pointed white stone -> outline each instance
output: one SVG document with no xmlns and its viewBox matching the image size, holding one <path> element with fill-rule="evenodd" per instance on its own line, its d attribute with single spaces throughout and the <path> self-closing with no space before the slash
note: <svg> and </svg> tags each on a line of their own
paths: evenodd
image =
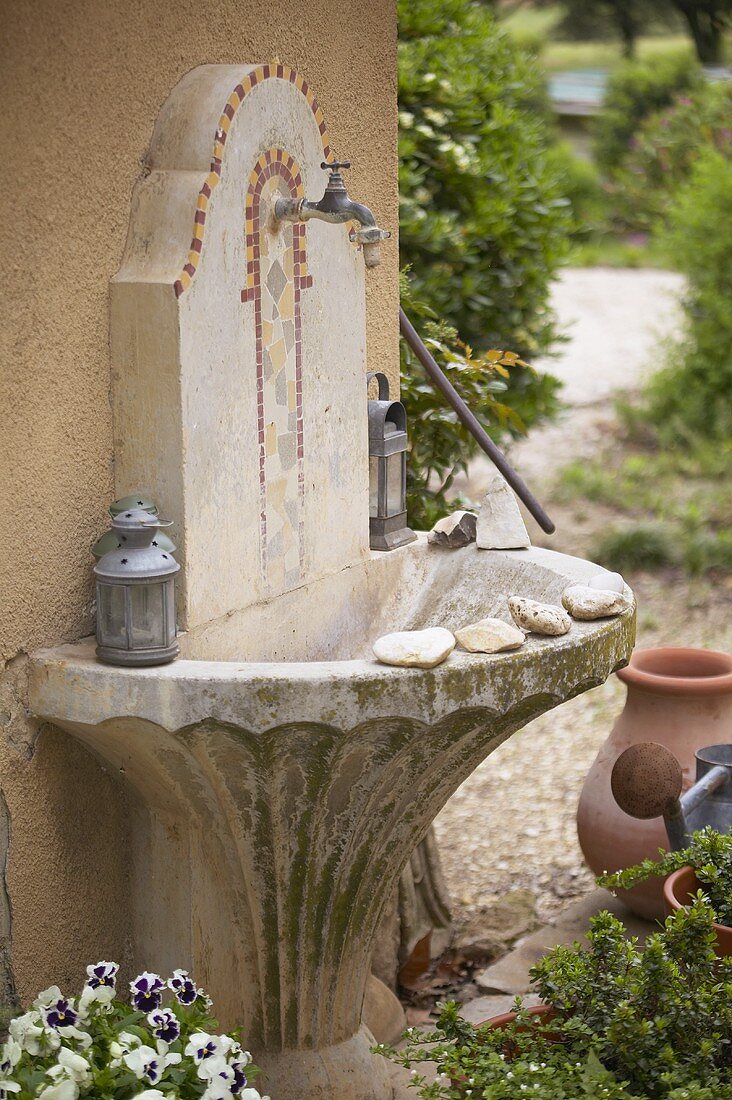
<svg viewBox="0 0 732 1100">
<path fill-rule="evenodd" d="M 476 541 L 479 549 L 512 549 L 529 547 L 531 542 L 514 494 L 499 472 L 495 471 L 487 493 L 483 500 L 478 515 Z"/>
<path fill-rule="evenodd" d="M 499 619 L 491 618 L 486 618 L 455 631 L 455 637 L 461 647 L 470 652 L 495 653 L 517 649 L 525 643 L 525 636 L 522 630 Z"/>
<path fill-rule="evenodd" d="M 439 627 L 415 631 L 396 632 L 382 636 L 373 645 L 373 653 L 379 661 L 386 664 L 404 667 L 431 668 L 442 663 L 453 650 L 456 643 L 454 635 L 448 630 Z"/>
</svg>

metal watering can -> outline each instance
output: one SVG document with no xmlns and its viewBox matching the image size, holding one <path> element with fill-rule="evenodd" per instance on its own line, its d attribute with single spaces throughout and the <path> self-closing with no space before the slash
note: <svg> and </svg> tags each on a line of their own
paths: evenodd
<svg viewBox="0 0 732 1100">
<path fill-rule="evenodd" d="M 654 742 L 640 742 L 626 749 L 617 759 L 611 775 L 611 788 L 616 802 L 625 813 L 640 820 L 663 816 L 671 849 L 677 851 L 688 847 L 692 833 L 709 825 L 721 834 L 732 831 L 732 744 L 711 745 L 696 752 L 696 783 L 682 795 L 682 768 L 673 754 L 663 746 Z"/>
</svg>

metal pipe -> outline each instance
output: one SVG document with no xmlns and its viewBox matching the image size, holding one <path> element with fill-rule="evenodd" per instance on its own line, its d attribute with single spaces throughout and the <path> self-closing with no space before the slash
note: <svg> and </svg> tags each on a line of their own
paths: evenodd
<svg viewBox="0 0 732 1100">
<path fill-rule="evenodd" d="M 401 333 L 421 363 L 430 379 L 455 411 L 462 424 L 468 429 L 481 448 L 488 456 L 543 530 L 549 534 L 554 533 L 556 529 L 554 524 L 518 473 L 513 468 L 503 454 L 487 434 L 477 419 L 457 392 L 426 347 L 401 307 L 399 313 Z"/>
</svg>

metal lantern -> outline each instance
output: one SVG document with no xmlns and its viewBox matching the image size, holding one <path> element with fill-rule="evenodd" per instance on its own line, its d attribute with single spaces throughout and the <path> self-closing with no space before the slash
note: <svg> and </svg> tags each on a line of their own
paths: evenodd
<svg viewBox="0 0 732 1100">
<path fill-rule="evenodd" d="M 109 514 L 114 518 L 121 513 L 134 509 L 141 509 L 154 516 L 158 516 L 158 509 L 155 503 L 142 493 L 134 493 L 113 501 L 109 508 Z M 91 552 L 97 561 L 109 552 L 121 546 L 115 532 L 111 530 L 104 533 L 91 547 Z M 156 537 L 156 544 L 163 550 L 171 554 L 176 551 L 176 545 L 165 532 L 160 531 Z"/>
<path fill-rule="evenodd" d="M 370 547 L 376 550 L 391 550 L 415 540 L 417 536 L 407 525 L 406 502 L 406 453 L 407 447 L 406 414 L 403 403 L 389 399 L 389 382 L 383 373 L 368 375 L 368 380 L 375 378 L 378 384 L 378 400 L 368 400 L 370 500 Z"/>
<path fill-rule="evenodd" d="M 129 666 L 142 666 L 162 664 L 173 660 L 179 652 L 176 636 L 175 577 L 180 567 L 171 554 L 158 545 L 157 535 L 161 527 L 170 525 L 143 509 L 134 508 L 116 515 L 111 527 L 119 545 L 103 556 L 95 567 L 97 602 L 97 657 L 106 663 Z"/>
</svg>

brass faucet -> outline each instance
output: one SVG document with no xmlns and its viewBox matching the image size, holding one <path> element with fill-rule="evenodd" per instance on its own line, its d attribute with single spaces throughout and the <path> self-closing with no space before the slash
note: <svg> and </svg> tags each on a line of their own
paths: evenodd
<svg viewBox="0 0 732 1100">
<path fill-rule="evenodd" d="M 367 206 L 350 199 L 340 170 L 350 168 L 350 161 L 339 162 L 321 162 L 321 168 L 329 172 L 328 182 L 322 197 L 319 201 L 278 197 L 274 205 L 275 219 L 296 222 L 303 222 L 314 219 L 336 224 L 357 221 L 361 227 L 357 230 L 352 230 L 349 235 L 350 239 L 363 247 L 365 266 L 374 267 L 380 263 L 380 242 L 390 237 L 391 233 L 378 227 L 373 212 Z"/>
</svg>

